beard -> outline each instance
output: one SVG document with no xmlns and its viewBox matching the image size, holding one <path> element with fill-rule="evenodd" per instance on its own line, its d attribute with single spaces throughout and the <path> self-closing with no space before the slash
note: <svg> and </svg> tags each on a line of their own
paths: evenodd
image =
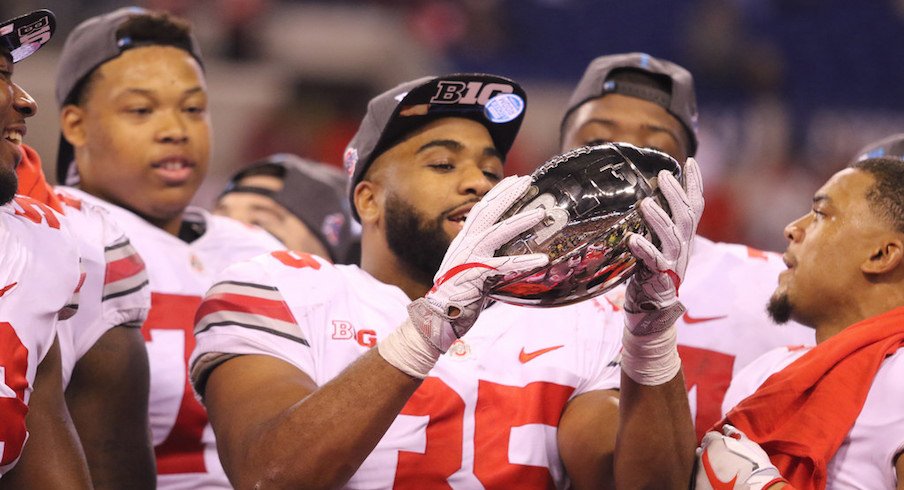
<svg viewBox="0 0 904 490">
<path fill-rule="evenodd" d="M 783 324 L 788 322 L 791 317 L 793 309 L 792 305 L 786 293 L 782 293 L 778 294 L 774 294 L 770 299 L 766 308 L 769 315 L 777 324 Z"/>
<path fill-rule="evenodd" d="M 18 185 L 18 179 L 15 170 L 4 167 L 0 167 L 0 205 L 4 205 L 12 201 L 17 191 Z"/>
<path fill-rule="evenodd" d="M 434 276 L 440 267 L 451 240 L 444 228 L 445 218 L 442 214 L 434 219 L 425 218 L 411 205 L 394 194 L 388 194 L 386 202 L 386 235 L 389 248 L 400 261 L 414 279 L 424 284 L 432 284 Z"/>
</svg>

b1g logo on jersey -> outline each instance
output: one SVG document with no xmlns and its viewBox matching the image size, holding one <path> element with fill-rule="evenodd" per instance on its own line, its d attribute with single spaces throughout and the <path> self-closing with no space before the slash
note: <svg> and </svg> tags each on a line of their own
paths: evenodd
<svg viewBox="0 0 904 490">
<path fill-rule="evenodd" d="M 430 103 L 437 104 L 458 104 L 473 105 L 475 104 L 484 105 L 494 96 L 498 94 L 504 94 L 511 93 L 515 90 L 512 85 L 503 83 L 486 83 L 478 81 L 465 82 L 461 81 L 442 80 L 437 82 L 437 93 L 430 99 Z"/>
<path fill-rule="evenodd" d="M 377 342 L 377 334 L 374 330 L 366 329 L 356 330 L 350 322 L 342 320 L 332 320 L 333 330 L 332 339 L 337 340 L 354 340 L 360 345 L 364 347 L 370 348 L 375 346 Z"/>
</svg>

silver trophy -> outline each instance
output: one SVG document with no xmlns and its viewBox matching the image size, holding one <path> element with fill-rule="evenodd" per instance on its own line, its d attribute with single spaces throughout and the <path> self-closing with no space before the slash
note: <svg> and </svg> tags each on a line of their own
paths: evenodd
<svg viewBox="0 0 904 490">
<path fill-rule="evenodd" d="M 532 253 L 546 253 L 550 260 L 546 266 L 529 272 L 512 274 L 498 279 L 489 287 L 488 296 L 511 304 L 546 307 L 566 305 L 600 295 L 627 280 L 634 271 L 637 262 L 627 247 L 626 236 L 629 231 L 650 237 L 637 205 L 643 198 L 653 195 L 668 212 L 664 199 L 658 198 L 656 174 L 666 169 L 680 179 L 681 168 L 677 161 L 664 153 L 623 143 L 609 143 L 596 146 L 578 148 L 549 160 L 532 173 L 533 183 L 525 197 L 515 203 L 502 219 L 521 211 L 539 208 L 547 209 L 547 218 L 497 250 L 497 255 L 514 255 Z"/>
</svg>

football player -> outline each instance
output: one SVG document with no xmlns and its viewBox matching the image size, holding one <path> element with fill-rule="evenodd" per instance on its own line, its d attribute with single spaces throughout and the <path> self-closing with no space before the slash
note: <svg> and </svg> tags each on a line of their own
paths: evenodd
<svg viewBox="0 0 904 490">
<path fill-rule="evenodd" d="M 260 226 L 275 236 L 289 249 L 315 254 L 341 264 L 356 263 L 360 254 L 360 228 L 353 219 L 346 196 L 346 178 L 340 170 L 331 166 L 306 160 L 291 154 L 274 154 L 251 164 L 234 175 L 217 201 L 214 213 L 230 217 L 248 224 Z"/>
<path fill-rule="evenodd" d="M 51 39 L 55 25 L 53 14 L 45 9 L 34 12 L 0 23 L 0 160 L 0 307 L 0 441 L 0 472 L 2 485 L 12 488 L 90 488 L 88 470 L 65 404 L 62 386 L 60 343 L 57 339 L 56 321 L 72 316 L 77 305 L 77 291 L 81 278 L 76 241 L 63 217 L 45 205 L 23 196 L 16 196 L 17 185 L 16 168 L 21 159 L 21 145 L 27 129 L 26 119 L 36 113 L 37 105 L 30 95 L 13 81 L 14 64 L 28 57 Z"/>
<path fill-rule="evenodd" d="M 687 309 L 678 322 L 678 341 L 684 375 L 698 438 L 720 418 L 721 404 L 733 375 L 760 355 L 776 347 L 812 342 L 812 331 L 794 323 L 778 326 L 769 319 L 763 307 L 783 266 L 780 256 L 741 245 L 713 242 L 701 236 L 695 236 L 689 270 L 681 286 L 681 301 Z M 605 55 L 592 61 L 572 94 L 561 123 L 561 150 L 567 150 L 581 146 L 606 142 L 624 142 L 665 152 L 680 162 L 696 154 L 698 144 L 696 103 L 692 74 L 676 64 L 641 53 Z M 620 303 L 617 290 L 607 294 L 614 302 Z"/>
<path fill-rule="evenodd" d="M 768 304 L 769 313 L 779 324 L 793 319 L 814 329 L 816 342 L 806 346 L 780 347 L 763 355 L 735 377 L 725 399 L 726 417 L 704 438 L 697 475 L 697 488 L 725 488 L 725 483 L 735 477 L 737 488 L 780 488 L 786 478 L 797 489 L 847 488 L 904 489 L 904 410 L 904 349 L 904 193 L 904 161 L 886 157 L 859 160 L 833 175 L 814 195 L 811 211 L 784 228 L 789 244 L 783 258 L 787 266 Z"/>
<path fill-rule="evenodd" d="M 153 451 L 148 432 L 147 398 L 149 379 L 147 353 L 140 330 L 150 306 L 150 294 L 144 263 L 123 233 L 104 210 L 63 193 L 57 194 L 45 179 L 40 158 L 35 150 L 23 144 L 21 160 L 16 170 L 19 182 L 19 193 L 30 197 L 66 215 L 78 242 L 84 279 L 80 289 L 79 314 L 59 324 L 59 333 L 66 402 L 84 450 L 95 488 L 153 488 L 156 480 Z"/>
<path fill-rule="evenodd" d="M 61 54 L 56 86 L 62 132 L 57 171 L 60 180 L 76 187 L 64 187 L 62 192 L 105 210 L 129 238 L 145 262 L 151 293 L 151 308 L 141 330 L 146 344 L 150 369 L 149 420 L 156 459 L 158 488 L 225 488 L 229 486 L 216 455 L 216 447 L 203 407 L 194 399 L 187 378 L 186 361 L 193 346 L 192 319 L 203 294 L 212 284 L 213 275 L 230 263 L 280 247 L 279 243 L 266 233 L 188 205 L 205 176 L 209 160 L 210 130 L 206 84 L 198 45 L 187 23 L 167 15 L 138 8 L 126 8 L 85 20 L 69 34 Z"/>
<path fill-rule="evenodd" d="M 503 162 L 523 119 L 526 95 L 514 81 L 493 75 L 459 74 L 418 79 L 398 86 L 374 98 L 345 154 L 353 208 L 363 227 L 361 267 L 336 265 L 309 254 L 276 252 L 230 267 L 208 294 L 195 319 L 197 344 L 191 366 L 193 383 L 208 408 L 227 472 L 235 486 L 386 488 L 595 488 L 603 486 L 685 488 L 691 475 L 694 437 L 671 323 L 681 310 L 674 291 L 683 271 L 688 245 L 703 205 L 696 164 L 689 163 L 687 193 L 669 173 L 659 175 L 676 221 L 648 201 L 644 208 L 664 239 L 663 252 L 636 236 L 632 248 L 653 271 L 627 289 L 647 310 L 627 318 L 606 303 L 555 309 L 535 309 L 495 304 L 481 314 L 484 283 L 491 276 L 546 265 L 546 255 L 493 256 L 498 247 L 544 218 L 543 209 L 498 219 L 528 189 L 530 177 L 503 177 Z M 626 339 L 621 368 L 622 336 Z"/>
</svg>

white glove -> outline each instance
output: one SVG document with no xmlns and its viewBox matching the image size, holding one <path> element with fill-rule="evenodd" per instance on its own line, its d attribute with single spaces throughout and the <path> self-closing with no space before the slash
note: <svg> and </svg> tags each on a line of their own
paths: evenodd
<svg viewBox="0 0 904 490">
<path fill-rule="evenodd" d="M 424 297 L 411 303 L 408 308 L 411 320 L 429 342 L 442 352 L 446 352 L 453 342 L 465 334 L 475 322 L 485 303 L 485 283 L 489 278 L 514 272 L 525 272 L 548 264 L 547 254 L 534 254 L 494 257 L 496 250 L 521 233 L 531 228 L 546 217 L 545 209 L 535 209 L 517 214 L 497 223 L 500 217 L 518 200 L 526 193 L 532 182 L 529 176 L 504 178 L 471 209 L 461 231 L 452 242 L 434 279 L 434 286 Z"/>
<path fill-rule="evenodd" d="M 771 462 L 767 454 L 758 444 L 751 440 L 742 432 L 727 423 L 722 429 L 723 434 L 713 431 L 707 432 L 702 441 L 701 447 L 697 449 L 697 461 L 695 479 L 695 490 L 729 489 L 754 490 L 767 489 L 774 484 L 787 482 Z"/>
<path fill-rule="evenodd" d="M 660 240 L 659 250 L 648 240 L 638 234 L 631 234 L 628 238 L 628 245 L 632 253 L 640 261 L 640 266 L 628 283 L 625 299 L 626 325 L 632 334 L 642 336 L 662 331 L 672 325 L 685 311 L 683 306 L 678 300 L 678 289 L 684 277 L 691 251 L 691 246 L 704 206 L 702 183 L 699 167 L 693 158 L 688 158 L 684 167 L 686 190 L 682 188 L 676 178 L 668 171 L 661 171 L 658 176 L 658 185 L 671 210 L 671 217 L 651 198 L 645 198 L 640 204 L 641 213 L 651 232 Z"/>
</svg>

